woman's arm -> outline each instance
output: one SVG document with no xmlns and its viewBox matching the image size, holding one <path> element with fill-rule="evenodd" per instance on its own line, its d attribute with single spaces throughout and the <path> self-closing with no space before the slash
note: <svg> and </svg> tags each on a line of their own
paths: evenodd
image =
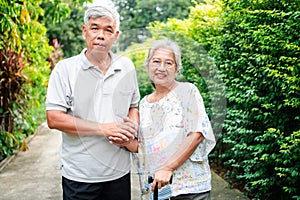
<svg viewBox="0 0 300 200">
<path fill-rule="evenodd" d="M 204 136 L 199 132 L 191 132 L 184 140 L 181 144 L 178 149 L 166 163 L 158 170 L 154 173 L 154 180 L 152 186 L 152 190 L 153 192 L 156 184 L 157 182 L 158 189 L 159 189 L 168 184 L 170 180 L 174 170 L 181 166 L 193 153 L 199 144 L 204 140 Z"/>
</svg>

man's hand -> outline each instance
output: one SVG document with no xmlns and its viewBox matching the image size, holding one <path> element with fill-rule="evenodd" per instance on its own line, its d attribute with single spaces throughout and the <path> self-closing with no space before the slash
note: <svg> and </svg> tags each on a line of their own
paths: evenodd
<svg viewBox="0 0 300 200">
<path fill-rule="evenodd" d="M 104 136 L 106 136 L 109 140 L 112 143 L 119 146 L 124 146 L 128 144 L 133 140 L 134 140 L 138 130 L 138 125 L 128 118 L 124 118 L 122 123 L 110 123 L 104 124 L 101 126 Z"/>
</svg>

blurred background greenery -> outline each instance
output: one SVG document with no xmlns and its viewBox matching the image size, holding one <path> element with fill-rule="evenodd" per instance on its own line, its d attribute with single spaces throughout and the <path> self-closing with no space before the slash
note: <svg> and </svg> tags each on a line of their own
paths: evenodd
<svg viewBox="0 0 300 200">
<path fill-rule="evenodd" d="M 136 67 L 141 95 L 143 97 L 153 90 L 143 65 L 148 48 L 153 40 L 164 37 L 173 38 L 182 48 L 183 68 L 177 80 L 192 82 L 197 86 L 202 95 L 218 141 L 214 152 L 210 155 L 213 169 L 253 199 L 300 199 L 300 61 L 300 41 L 299 37 L 300 7 L 298 0 L 185 0 L 113 0 L 121 15 L 121 34 L 113 51 L 131 58 Z M 59 60 L 76 55 L 86 46 L 81 36 L 84 11 L 89 1 L 79 0 L 26 0 L 22 1 L 10 0 L 0 0 L 0 116 L 0 160 L 7 158 L 17 150 L 26 148 L 26 138 L 34 133 L 39 125 L 45 121 L 45 101 L 47 82 L 52 69 Z"/>
</svg>

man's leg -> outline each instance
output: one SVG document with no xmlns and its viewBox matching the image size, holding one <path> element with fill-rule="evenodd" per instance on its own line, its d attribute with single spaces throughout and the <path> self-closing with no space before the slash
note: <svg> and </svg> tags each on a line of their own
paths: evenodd
<svg viewBox="0 0 300 200">
<path fill-rule="evenodd" d="M 103 184 L 105 184 L 103 192 L 103 200 L 130 200 L 131 198 L 131 180 L 130 173 L 129 173 L 124 176 L 118 179 L 111 181 L 106 182 Z"/>
<path fill-rule="evenodd" d="M 102 195 L 103 187 L 103 183 L 84 183 L 70 180 L 63 177 L 62 178 L 63 198 L 63 200 L 100 200 Z"/>
</svg>

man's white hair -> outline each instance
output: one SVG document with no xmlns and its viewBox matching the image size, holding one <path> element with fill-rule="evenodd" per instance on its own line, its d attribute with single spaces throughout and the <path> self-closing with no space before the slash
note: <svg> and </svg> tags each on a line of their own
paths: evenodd
<svg viewBox="0 0 300 200">
<path fill-rule="evenodd" d="M 93 0 L 95 1 L 91 4 L 88 4 L 88 8 L 85 12 L 84 20 L 84 24 L 87 25 L 90 18 L 107 17 L 114 19 L 115 23 L 116 23 L 116 30 L 119 31 L 120 23 L 120 16 L 115 6 L 111 1 L 107 0 L 106 1 L 100 0 L 97 1 Z"/>
</svg>

